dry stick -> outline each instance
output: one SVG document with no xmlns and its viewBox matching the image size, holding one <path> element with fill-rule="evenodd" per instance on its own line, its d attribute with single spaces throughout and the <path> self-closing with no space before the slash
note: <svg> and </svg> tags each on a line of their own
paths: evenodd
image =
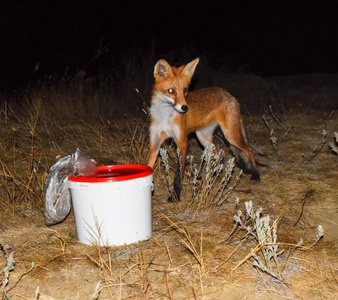
<svg viewBox="0 0 338 300">
<path fill-rule="evenodd" d="M 34 132 L 35 128 L 30 131 L 31 135 L 31 164 L 30 162 L 31 166 L 31 171 L 33 171 L 34 165 L 34 158 L 35 152 L 34 150 L 35 146 L 35 142 L 34 144 L 35 140 L 35 134 Z"/>
<path fill-rule="evenodd" d="M 240 170 L 240 171 L 233 186 L 228 189 L 224 199 L 223 200 L 223 201 L 218 200 L 218 206 L 221 206 L 229 197 L 233 192 L 240 182 L 243 172 L 243 170 Z M 224 191 L 224 190 L 223 188 L 222 195 Z"/>
<path fill-rule="evenodd" d="M 12 179 L 13 185 L 15 185 L 20 191 L 23 195 L 24 197 L 28 197 L 27 192 L 27 188 L 24 183 L 15 178 L 17 177 L 13 175 L 8 167 L 5 165 L 4 164 L 2 160 L 0 160 L 0 164 L 1 164 L 3 170 L 3 174 L 2 174 L 6 179 L 7 177 Z M 31 190 L 30 191 L 36 196 L 37 196 L 35 192 Z M 23 186 L 24 188 L 21 187 Z"/>
<path fill-rule="evenodd" d="M 177 229 L 180 233 L 185 235 L 186 234 L 185 230 L 184 230 L 181 228 L 175 223 L 167 216 L 156 207 L 156 211 L 157 209 L 158 211 L 163 217 L 169 221 L 171 225 L 170 224 L 169 228 L 172 227 L 176 227 Z"/>
<path fill-rule="evenodd" d="M 8 107 L 10 111 L 19 123 L 22 123 L 23 121 L 14 111 L 10 105 L 8 104 L 5 106 Z M 6 108 L 7 113 L 8 115 L 8 111 Z M 7 123 L 7 118 L 6 120 L 6 125 Z M 8 119 L 8 116 L 7 117 Z"/>
<path fill-rule="evenodd" d="M 31 182 L 33 185 L 33 180 L 35 176 L 36 178 L 36 171 L 34 169 L 33 162 L 34 158 L 33 157 L 31 164 L 32 167 L 30 175 L 28 181 L 25 185 L 26 190 L 29 191 L 36 196 L 37 196 L 33 189 L 34 187 L 30 188 Z M 39 158 L 38 165 L 40 164 L 40 160 Z"/>
<path fill-rule="evenodd" d="M 17 294 L 16 295 L 18 297 L 26 300 L 30 300 L 31 299 L 27 298 L 24 296 Z M 39 286 L 37 289 L 38 291 Z M 37 293 L 38 295 L 40 294 L 38 293 Z M 36 298 L 35 297 L 35 299 L 36 299 Z"/>
<path fill-rule="evenodd" d="M 165 244 L 165 245 L 169 260 L 169 268 L 171 269 L 172 264 L 172 260 L 169 250 L 167 243 L 166 241 Z"/>
<path fill-rule="evenodd" d="M 263 119 L 267 127 L 270 131 L 270 142 L 273 149 L 280 159 L 281 157 L 281 156 L 277 149 L 276 145 L 277 139 L 274 135 L 274 129 L 273 129 L 269 126 L 268 122 L 265 117 L 265 115 L 263 115 Z"/>
<path fill-rule="evenodd" d="M 333 277 L 336 283 L 337 285 L 338 283 L 338 279 L 336 275 L 335 276 L 335 271 L 332 267 L 330 268 L 331 274 Z"/>
<path fill-rule="evenodd" d="M 277 226 L 282 217 L 284 213 L 284 211 L 281 211 L 281 212 L 270 228 L 270 232 L 274 230 L 273 229 L 275 226 L 277 230 Z M 279 274 L 281 274 L 280 271 L 279 263 L 277 258 L 279 254 L 281 254 L 285 250 L 281 250 L 283 251 L 278 254 L 279 253 L 274 252 L 273 255 L 273 257 L 275 261 Z"/>
<path fill-rule="evenodd" d="M 272 129 L 269 125 L 267 120 L 266 119 L 265 115 L 263 115 L 263 119 L 266 126 L 267 126 L 270 131 L 270 133 Z"/>
<path fill-rule="evenodd" d="M 121 271 L 118 273 L 120 273 L 119 280 L 119 299 L 122 299 L 122 280 Z"/>
<path fill-rule="evenodd" d="M 284 266 L 283 264 L 283 267 L 280 273 L 281 274 L 283 273 L 291 257 L 296 250 L 298 248 L 293 248 L 291 251 L 290 247 L 288 253 Z"/>
<path fill-rule="evenodd" d="M 134 151 L 133 146 L 135 142 L 136 138 L 137 131 L 138 127 L 138 123 L 136 126 L 135 130 L 133 132 L 129 125 L 128 123 L 129 136 L 131 137 L 129 149 L 129 153 L 128 157 L 134 157 L 133 152 Z"/>
<path fill-rule="evenodd" d="M 97 291 L 98 296 L 99 295 L 103 289 L 107 289 L 110 295 L 111 299 L 113 299 L 113 297 L 112 293 L 111 293 L 109 288 L 112 287 L 116 287 L 116 286 L 120 287 L 129 285 L 127 283 L 123 283 L 119 282 L 120 283 L 114 283 L 103 286 Z M 120 299 L 122 299 L 121 297 Z"/>
<path fill-rule="evenodd" d="M 97 232 L 87 223 L 88 226 L 93 233 L 96 237 L 97 238 L 96 242 L 98 243 L 93 243 L 96 249 L 98 256 L 99 256 L 97 261 L 88 254 L 86 254 L 88 258 L 102 270 L 104 278 L 106 282 L 110 282 L 111 281 L 109 275 L 115 280 L 114 274 L 112 272 L 111 258 L 109 254 L 108 247 L 106 246 L 107 253 L 108 257 L 108 263 L 104 260 L 101 254 L 100 239 L 101 241 L 101 227 L 99 223 L 98 222 L 97 218 L 95 218 L 96 225 L 98 230 L 98 232 Z M 111 289 L 108 289 L 108 293 L 109 293 L 111 297 L 113 296 L 110 290 Z"/>
<path fill-rule="evenodd" d="M 232 271 L 234 271 L 238 268 L 249 259 L 254 255 L 252 254 L 254 254 L 259 251 L 262 247 L 261 245 L 257 245 L 255 249 L 253 249 L 253 251 L 247 255 L 244 259 L 233 268 Z"/>
<path fill-rule="evenodd" d="M 142 250 L 140 249 L 139 253 L 138 251 L 140 274 L 141 278 L 142 282 L 141 281 L 142 291 L 145 293 L 147 293 L 147 291 L 150 285 L 149 281 L 147 277 L 147 271 L 151 263 L 146 264 L 144 260 L 144 256 Z"/>
<path fill-rule="evenodd" d="M 198 267 L 199 273 L 200 283 L 202 295 L 204 296 L 204 291 L 203 280 L 203 276 L 202 272 L 204 272 L 202 269 L 201 271 L 202 267 L 200 264 Z"/>
<path fill-rule="evenodd" d="M 115 277 L 112 272 L 112 268 L 108 266 L 106 261 L 104 261 L 103 257 L 99 254 L 100 256 L 101 264 L 104 278 L 105 282 L 109 282 L 113 281 L 110 279 L 112 278 L 114 282 L 115 280 L 116 281 Z M 112 299 L 113 295 L 110 289 L 107 289 L 109 294 Z M 107 252 L 108 258 L 109 262 L 110 261 L 110 257 L 109 252 Z M 110 276 L 109 278 L 109 274 L 110 272 Z M 103 266 L 105 265 L 106 267 Z"/>
<path fill-rule="evenodd" d="M 33 270 L 34 266 L 34 262 L 32 262 L 32 266 L 27 270 L 23 273 L 21 275 L 14 285 L 6 290 L 6 293 L 10 292 L 12 289 L 16 287 L 23 277 L 24 276 L 29 273 L 29 272 Z"/>
<path fill-rule="evenodd" d="M 272 109 L 272 107 L 273 106 L 269 105 L 269 109 L 270 113 L 271 114 L 273 118 L 281 128 L 283 128 L 288 131 L 289 131 L 289 130 L 286 125 L 285 125 L 280 117 L 276 115 Z"/>
<path fill-rule="evenodd" d="M 196 291 L 194 287 L 195 286 L 192 286 L 192 290 L 194 299 L 197 300 L 197 296 Z"/>
<path fill-rule="evenodd" d="M 185 241 L 183 241 L 183 242 L 187 248 L 194 256 L 197 261 L 202 268 L 203 268 L 203 257 L 200 257 L 200 256 L 197 252 L 190 239 L 190 238 L 187 237 L 187 238 L 189 242 L 189 244 Z"/>
<path fill-rule="evenodd" d="M 113 272 L 112 261 L 110 253 L 109 247 L 106 247 L 107 254 L 108 258 L 109 269 L 111 277 L 114 277 Z"/>
<path fill-rule="evenodd" d="M 187 230 L 181 228 L 175 223 L 167 216 L 164 214 L 157 208 L 158 211 L 171 223 L 170 227 L 175 227 L 181 234 L 185 236 L 189 243 L 189 244 L 185 241 L 183 241 L 183 242 L 189 251 L 193 254 L 195 258 L 202 268 L 204 268 L 203 256 L 202 258 L 200 254 L 199 255 L 191 240 L 191 238 Z"/>
<path fill-rule="evenodd" d="M 81 127 L 79 127 L 79 130 L 83 141 L 86 148 L 86 149 L 90 149 L 90 148 L 87 143 L 86 140 L 85 136 L 84 135 Z"/>
<path fill-rule="evenodd" d="M 216 270 L 221 266 L 227 262 L 238 250 L 238 249 L 245 241 L 248 237 L 247 235 L 237 246 L 231 253 L 227 258 L 226 260 L 221 263 L 217 266 L 216 265 Z"/>
<path fill-rule="evenodd" d="M 230 242 L 230 240 L 236 233 L 237 235 L 237 233 L 240 229 L 240 228 L 237 223 L 236 223 L 234 227 L 228 237 L 228 238 L 223 242 L 220 243 Z"/>
<path fill-rule="evenodd" d="M 309 162 L 315 158 L 321 151 L 326 143 L 327 143 L 326 136 L 326 132 L 327 131 L 323 130 L 322 135 L 322 139 L 320 147 L 317 151 L 316 147 L 313 151 L 314 153 L 310 156 L 307 158 L 302 152 L 302 155 L 303 159 L 307 162 Z"/>
<path fill-rule="evenodd" d="M 314 191 L 315 190 L 310 187 L 308 188 L 307 189 L 305 195 L 301 201 L 301 212 L 297 220 L 294 224 L 293 227 L 295 227 L 297 225 L 301 218 L 303 214 L 305 204 L 307 199 L 309 199 L 311 195 Z"/>
<path fill-rule="evenodd" d="M 139 265 L 140 264 L 136 263 L 130 267 L 129 268 L 126 272 L 125 270 L 125 272 L 122 276 L 122 278 L 126 275 L 133 269 Z"/>
<path fill-rule="evenodd" d="M 169 273 L 166 269 L 165 274 L 166 282 L 169 295 L 169 299 L 171 300 L 173 299 L 172 295 L 172 291 L 169 284 Z"/>
<path fill-rule="evenodd" d="M 246 188 L 248 189 L 236 189 L 236 192 L 247 194 L 248 194 L 252 193 L 252 189 L 250 188 Z"/>
</svg>

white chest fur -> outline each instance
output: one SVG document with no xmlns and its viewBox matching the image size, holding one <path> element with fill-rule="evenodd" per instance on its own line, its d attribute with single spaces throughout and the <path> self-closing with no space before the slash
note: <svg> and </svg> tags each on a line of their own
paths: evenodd
<svg viewBox="0 0 338 300">
<path fill-rule="evenodd" d="M 162 133 L 177 140 L 180 135 L 180 130 L 177 124 L 174 123 L 174 119 L 180 114 L 175 110 L 174 106 L 174 102 L 171 98 L 166 96 L 161 93 L 157 93 L 154 98 L 150 110 L 151 117 L 154 121 L 150 129 L 150 137 L 153 142 L 157 139 L 161 139 Z"/>
</svg>

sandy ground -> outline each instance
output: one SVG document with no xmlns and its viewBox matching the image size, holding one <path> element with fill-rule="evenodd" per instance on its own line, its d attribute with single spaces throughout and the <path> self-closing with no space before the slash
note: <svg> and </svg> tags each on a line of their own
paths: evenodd
<svg viewBox="0 0 338 300">
<path fill-rule="evenodd" d="M 267 114 L 264 121 L 261 116 L 245 118 L 245 123 L 251 143 L 255 150 L 257 159 L 261 164 L 261 182 L 251 182 L 248 175 L 243 175 L 240 182 L 222 207 L 215 211 L 206 209 L 194 210 L 188 209 L 184 203 L 189 192 L 184 192 L 182 203 L 178 205 L 166 203 L 167 196 L 162 178 L 163 170 L 157 167 L 154 174 L 155 188 L 153 199 L 153 236 L 149 241 L 127 246 L 104 248 L 84 245 L 76 241 L 76 231 L 73 211 L 62 224 L 48 227 L 44 224 L 43 208 L 28 203 L 9 206 L 1 212 L 0 232 L 2 249 L 0 256 L 0 270 L 5 266 L 5 254 L 14 251 L 15 269 L 10 273 L 9 282 L 5 289 L 13 299 L 91 299 L 98 282 L 100 291 L 98 299 L 319 299 L 338 299 L 338 248 L 338 157 L 328 148 L 328 142 L 333 142 L 334 132 L 338 130 L 338 112 L 328 113 L 314 111 L 306 113 L 287 114 L 279 125 L 275 118 Z M 254 267 L 251 258 L 233 272 L 233 268 L 241 262 L 256 244 L 250 239 L 240 243 L 245 232 L 238 232 L 232 239 L 227 240 L 234 226 L 234 216 L 238 207 L 242 212 L 246 201 L 252 201 L 254 209 L 262 208 L 262 214 L 278 220 L 278 242 L 297 244 L 302 237 L 305 246 L 311 245 L 315 241 L 318 224 L 322 225 L 325 231 L 323 238 L 308 251 L 279 246 L 285 251 L 280 257 L 281 266 L 285 267 L 280 278 L 276 279 Z M 196 157 L 202 153 L 196 142 L 192 139 L 190 150 Z M 321 147 L 323 129 L 327 132 L 322 149 L 313 157 L 313 149 Z M 270 143 L 270 129 L 275 129 L 273 134 L 277 139 L 275 150 Z M 235 178 L 240 171 L 236 168 L 229 186 L 233 186 Z M 226 159 L 230 158 L 227 147 L 223 146 Z M 186 178 L 184 190 L 190 189 Z M 185 229 L 187 234 L 180 232 L 176 227 Z M 239 207 L 234 202 L 239 198 Z"/>
</svg>

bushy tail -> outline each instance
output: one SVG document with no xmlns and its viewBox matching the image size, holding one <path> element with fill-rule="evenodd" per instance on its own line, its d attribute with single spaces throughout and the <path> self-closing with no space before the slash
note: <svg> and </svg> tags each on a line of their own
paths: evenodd
<svg viewBox="0 0 338 300">
<path fill-rule="evenodd" d="M 230 144 L 230 150 L 235 158 L 237 166 L 242 169 L 244 173 L 249 174 L 251 174 L 251 180 L 260 181 L 260 173 L 259 171 L 254 164 L 251 158 L 238 148 Z"/>
</svg>

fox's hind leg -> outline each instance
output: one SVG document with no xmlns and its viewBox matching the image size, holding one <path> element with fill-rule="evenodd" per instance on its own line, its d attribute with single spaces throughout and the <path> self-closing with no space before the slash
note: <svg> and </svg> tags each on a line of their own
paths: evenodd
<svg viewBox="0 0 338 300">
<path fill-rule="evenodd" d="M 213 134 L 217 126 L 217 125 L 216 121 L 215 123 L 211 123 L 211 124 L 205 127 L 199 129 L 195 131 L 197 137 L 199 141 L 202 145 L 204 148 L 209 143 L 213 143 Z M 218 163 L 220 159 L 219 152 L 215 147 L 215 159 L 216 159 L 215 163 Z"/>
<path fill-rule="evenodd" d="M 219 125 L 224 135 L 230 144 L 230 149 L 234 156 L 236 160 L 237 165 L 242 169 L 244 173 L 249 173 L 252 175 L 250 179 L 258 181 L 260 180 L 260 174 L 256 166 L 254 155 L 247 141 L 245 131 L 242 123 L 242 119 L 239 113 L 237 114 L 233 113 L 231 114 L 227 114 L 228 117 L 223 121 L 223 118 Z"/>
</svg>

